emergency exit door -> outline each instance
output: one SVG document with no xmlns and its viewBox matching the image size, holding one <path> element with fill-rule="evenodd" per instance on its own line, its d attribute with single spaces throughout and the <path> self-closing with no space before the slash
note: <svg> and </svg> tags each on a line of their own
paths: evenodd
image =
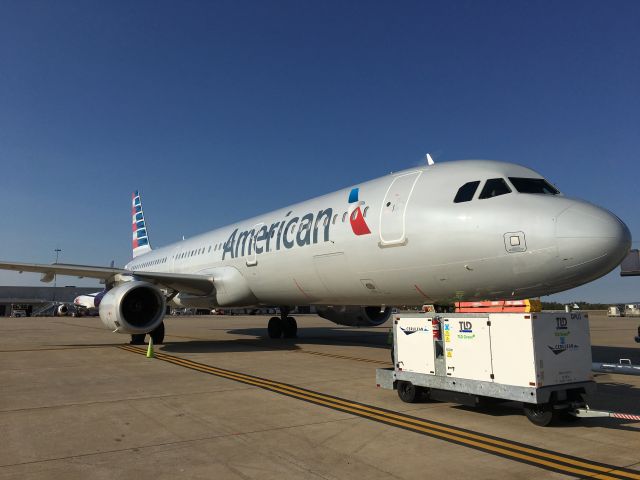
<svg viewBox="0 0 640 480">
<path fill-rule="evenodd" d="M 416 183 L 422 171 L 415 171 L 404 174 L 395 177 L 386 192 L 380 212 L 380 247 L 386 246 L 403 245 L 407 242 L 405 220 L 407 207 L 412 193 Z"/>
</svg>

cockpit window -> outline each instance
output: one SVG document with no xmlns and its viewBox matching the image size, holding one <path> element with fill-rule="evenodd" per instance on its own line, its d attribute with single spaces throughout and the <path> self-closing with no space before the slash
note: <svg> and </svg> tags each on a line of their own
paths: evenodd
<svg viewBox="0 0 640 480">
<path fill-rule="evenodd" d="M 519 193 L 542 194 L 556 195 L 560 193 L 557 189 L 544 179 L 540 178 L 509 177 L 509 179 Z"/>
<path fill-rule="evenodd" d="M 511 189 L 508 186 L 503 178 L 496 178 L 492 179 L 488 179 L 485 184 L 478 199 L 485 199 L 494 197 L 506 194 L 511 193 Z"/>
<path fill-rule="evenodd" d="M 458 203 L 471 201 L 481 181 L 473 181 L 466 183 L 460 187 L 454 199 L 454 203 Z"/>
</svg>

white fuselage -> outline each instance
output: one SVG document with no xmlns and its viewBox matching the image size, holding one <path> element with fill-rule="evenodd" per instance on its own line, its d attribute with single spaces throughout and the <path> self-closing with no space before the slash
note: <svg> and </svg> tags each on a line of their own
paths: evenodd
<svg viewBox="0 0 640 480">
<path fill-rule="evenodd" d="M 399 172 L 287 207 L 154 250 L 131 261 L 125 268 L 136 271 L 206 274 L 214 279 L 215 292 L 206 297 L 177 296 L 178 304 L 199 306 L 282 305 L 393 305 L 449 302 L 458 299 L 524 298 L 548 294 L 574 287 L 604 275 L 616 266 L 628 251 L 631 237 L 626 226 L 610 212 L 585 202 L 558 195 L 519 193 L 508 177 L 543 178 L 532 170 L 518 165 L 488 161 L 460 161 L 442 163 Z M 486 180 L 503 177 L 511 189 L 511 193 L 484 199 L 478 198 Z M 481 182 L 471 201 L 453 203 L 460 186 L 474 181 Z"/>
</svg>

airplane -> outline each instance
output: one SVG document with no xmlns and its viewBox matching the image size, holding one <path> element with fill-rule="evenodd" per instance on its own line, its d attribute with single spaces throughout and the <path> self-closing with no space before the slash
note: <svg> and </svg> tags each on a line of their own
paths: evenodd
<svg viewBox="0 0 640 480">
<path fill-rule="evenodd" d="M 97 292 L 93 292 L 85 295 L 80 295 L 74 298 L 73 304 L 75 307 L 77 315 L 94 315 L 98 314 L 99 305 L 102 298 L 106 292 L 105 289 Z"/>
<path fill-rule="evenodd" d="M 535 171 L 517 164 L 485 160 L 460 160 L 430 164 L 390 174 L 158 248 L 151 249 L 139 192 L 132 194 L 132 260 L 122 268 L 61 264 L 0 262 L 0 269 L 42 273 L 41 281 L 51 281 L 56 274 L 102 279 L 106 290 L 99 305 L 99 316 L 108 329 L 130 335 L 132 343 L 142 343 L 147 333 L 156 344 L 164 339 L 164 319 L 167 303 L 186 308 L 220 308 L 255 306 L 279 306 L 280 315 L 270 318 L 267 328 L 269 338 L 296 337 L 298 323 L 289 314 L 294 305 L 314 305 L 319 315 L 339 325 L 380 325 L 390 318 L 393 305 L 449 304 L 455 301 L 531 298 L 570 289 L 599 278 L 614 269 L 630 250 L 631 236 L 628 227 L 613 213 L 587 202 L 567 197 Z"/>
</svg>

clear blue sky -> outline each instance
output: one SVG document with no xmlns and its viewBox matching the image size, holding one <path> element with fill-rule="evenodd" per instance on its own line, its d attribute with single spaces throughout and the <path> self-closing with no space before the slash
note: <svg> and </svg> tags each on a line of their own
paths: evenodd
<svg viewBox="0 0 640 480">
<path fill-rule="evenodd" d="M 590 200 L 615 212 L 628 224 L 635 239 L 640 239 L 639 197 L 640 191 L 640 1 L 565 1 L 314 2 L 288 1 L 50 1 L 6 0 L 0 3 L 0 205 L 1 257 L 6 260 L 52 262 L 56 246 L 62 249 L 60 262 L 123 265 L 130 257 L 130 191 L 140 188 L 153 245 L 161 245 L 241 219 L 420 163 L 426 151 L 441 161 L 468 158 L 489 158 L 521 163 L 538 170 L 569 195 Z M 617 271 L 591 285 L 552 298 L 611 302 L 640 300 L 640 278 L 620 278 Z M 38 284 L 38 276 L 0 272 L 0 284 Z M 59 284 L 88 284 L 68 277 Z"/>
</svg>

